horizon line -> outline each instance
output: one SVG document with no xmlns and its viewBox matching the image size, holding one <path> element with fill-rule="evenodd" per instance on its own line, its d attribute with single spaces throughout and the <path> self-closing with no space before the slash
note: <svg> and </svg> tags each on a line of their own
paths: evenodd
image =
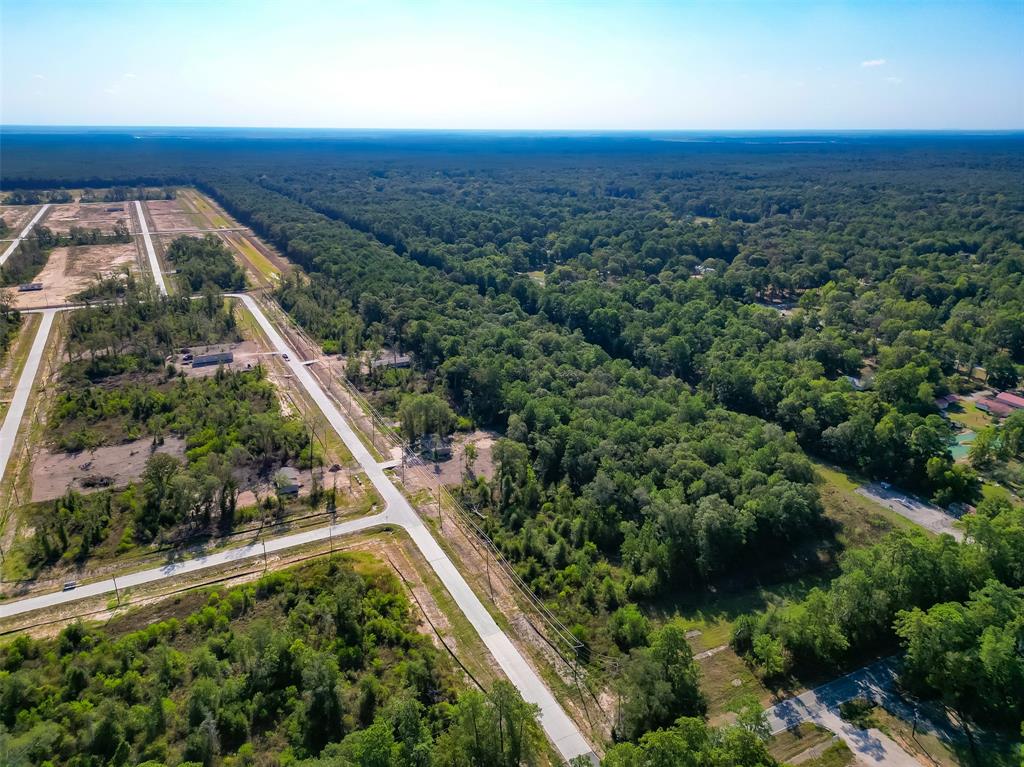
<svg viewBox="0 0 1024 767">
<path fill-rule="evenodd" d="M 880 128 L 862 127 L 838 128 L 834 127 L 742 128 L 565 128 L 551 127 L 512 128 L 498 127 L 479 128 L 469 127 L 348 127 L 312 126 L 234 125 L 159 124 L 97 124 L 75 123 L 0 123 L 0 131 L 18 129 L 171 130 L 298 131 L 369 133 L 494 133 L 533 134 L 541 133 L 617 135 L 686 134 L 940 134 L 1005 134 L 1024 133 L 1024 127 L 994 128 L 970 127 L 942 128 Z"/>
</svg>

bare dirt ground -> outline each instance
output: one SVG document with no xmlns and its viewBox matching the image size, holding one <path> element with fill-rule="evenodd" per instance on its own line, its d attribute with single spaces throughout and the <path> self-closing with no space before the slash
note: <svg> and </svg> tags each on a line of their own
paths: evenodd
<svg viewBox="0 0 1024 767">
<path fill-rule="evenodd" d="M 181 458 L 185 451 L 185 441 L 175 437 L 166 437 L 163 445 L 152 451 L 152 439 L 146 438 L 126 443 L 73 454 L 43 450 L 34 459 L 32 467 L 32 501 L 37 502 L 62 497 L 70 487 L 80 492 L 89 492 L 100 488 L 86 486 L 83 481 L 89 478 L 107 478 L 110 482 L 109 486 L 122 487 L 141 477 L 146 462 L 153 452 L 167 453 Z"/>
<path fill-rule="evenodd" d="M 123 202 L 99 203 L 86 203 L 73 202 L 52 205 L 43 222 L 48 227 L 58 233 L 67 233 L 73 225 L 88 228 L 98 228 L 107 233 L 111 232 L 117 220 L 122 218 L 131 227 L 132 218 L 129 209 L 129 203 Z"/>
<path fill-rule="evenodd" d="M 268 356 L 273 356 L 270 352 L 263 351 L 255 341 L 248 340 L 237 343 L 216 345 L 217 351 L 231 351 L 234 356 L 233 362 L 222 365 L 228 370 L 239 371 L 253 369 Z M 196 367 L 182 362 L 181 355 L 177 355 L 172 361 L 178 369 L 182 371 L 186 377 L 208 377 L 216 374 L 219 365 L 209 365 Z M 201 348 L 191 350 L 195 352 L 203 349 Z"/>
<path fill-rule="evenodd" d="M 433 489 L 439 482 L 445 485 L 460 485 L 467 476 L 471 478 L 482 476 L 490 481 L 494 477 L 495 467 L 492 455 L 493 447 L 500 435 L 496 432 L 485 430 L 477 430 L 470 433 L 456 435 L 453 441 L 451 458 L 436 464 L 429 460 L 417 459 L 418 465 L 431 479 L 429 488 L 419 472 L 408 473 L 407 484 L 414 489 Z M 477 455 L 469 468 L 466 463 L 466 447 L 469 443 L 474 445 Z"/>
<path fill-rule="evenodd" d="M 12 239 L 20 234 L 24 226 L 30 221 L 32 217 L 39 209 L 40 205 L 0 205 L 0 217 L 6 222 L 9 229 L 7 233 L 1 236 L 7 239 Z"/>
<path fill-rule="evenodd" d="M 173 200 L 152 200 L 145 203 L 155 230 L 161 231 L 202 228 L 201 223 L 196 216 L 188 211 L 180 199 Z"/>
<path fill-rule="evenodd" d="M 65 303 L 74 295 L 84 289 L 99 276 L 108 275 L 119 271 L 126 266 L 134 270 L 136 265 L 137 249 L 133 242 L 99 245 L 60 247 L 54 249 L 43 269 L 34 281 L 43 283 L 43 291 L 20 292 L 15 288 L 8 289 L 12 296 L 15 307 L 20 309 L 35 308 Z"/>
</svg>

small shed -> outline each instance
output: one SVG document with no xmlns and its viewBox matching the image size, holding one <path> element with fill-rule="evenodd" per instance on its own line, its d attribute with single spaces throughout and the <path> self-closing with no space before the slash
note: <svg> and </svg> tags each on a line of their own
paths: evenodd
<svg viewBox="0 0 1024 767">
<path fill-rule="evenodd" d="M 233 362 L 233 352 L 229 351 L 222 351 L 194 355 L 192 363 L 193 367 L 199 367 L 224 364 L 228 364 Z"/>
<path fill-rule="evenodd" d="M 279 495 L 297 495 L 302 485 L 300 478 L 300 473 L 298 469 L 286 466 L 281 468 L 277 473 L 274 478 L 275 489 Z"/>
<path fill-rule="evenodd" d="M 452 458 L 452 444 L 450 439 L 444 439 L 434 435 L 427 435 L 422 438 L 420 445 L 420 452 L 423 456 L 436 461 L 443 461 Z"/>
</svg>

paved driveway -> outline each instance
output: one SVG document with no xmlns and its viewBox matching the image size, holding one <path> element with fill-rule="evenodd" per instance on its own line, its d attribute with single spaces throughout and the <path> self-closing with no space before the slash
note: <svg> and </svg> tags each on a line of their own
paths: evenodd
<svg viewBox="0 0 1024 767">
<path fill-rule="evenodd" d="M 890 765 L 894 767 L 921 767 L 920 763 L 906 752 L 893 740 L 877 729 L 862 730 L 842 719 L 839 714 L 839 704 L 858 697 L 868 698 L 901 716 L 905 707 L 895 690 L 895 663 L 891 658 L 871 665 L 795 697 L 782 702 L 767 710 L 766 716 L 773 735 L 796 726 L 803 722 L 812 722 L 826 728 L 841 737 L 862 763 L 869 765 Z"/>
</svg>

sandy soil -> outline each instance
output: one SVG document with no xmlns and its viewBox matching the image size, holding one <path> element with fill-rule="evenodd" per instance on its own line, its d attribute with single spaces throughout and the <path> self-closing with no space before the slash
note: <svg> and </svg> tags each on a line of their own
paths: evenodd
<svg viewBox="0 0 1024 767">
<path fill-rule="evenodd" d="M 122 444 L 98 448 L 94 450 L 75 454 L 59 452 L 43 451 L 34 459 L 32 467 L 32 502 L 38 502 L 57 498 L 65 494 L 68 488 L 73 488 L 81 492 L 89 492 L 100 488 L 86 488 L 81 481 L 88 477 L 105 477 L 111 480 L 110 486 L 121 487 L 140 477 L 151 454 L 152 439 L 145 438 Z M 163 445 L 156 450 L 182 458 L 185 451 L 185 441 L 175 437 L 166 437 Z"/>
<path fill-rule="evenodd" d="M 100 203 L 74 203 L 53 204 L 42 222 L 56 233 L 67 233 L 73 225 L 88 228 L 98 228 L 107 233 L 111 232 L 117 219 L 124 219 L 130 228 L 134 229 L 128 202 Z"/>
<path fill-rule="evenodd" d="M 30 221 L 32 217 L 39 209 L 40 205 L 0 205 L 0 218 L 4 219 L 8 226 L 8 231 L 1 236 L 6 239 L 12 239 L 20 234 L 25 225 Z"/>
<path fill-rule="evenodd" d="M 466 475 L 465 449 L 467 444 L 474 444 L 477 454 L 471 468 L 473 476 L 483 476 L 489 480 L 494 479 L 495 467 L 492 453 L 493 447 L 500 435 L 494 431 L 477 430 L 468 434 L 457 434 L 454 439 L 451 459 L 439 462 L 436 466 L 432 461 L 419 459 L 420 472 L 409 472 L 407 476 L 407 484 L 416 489 L 434 488 L 439 481 L 446 485 L 460 485 Z M 429 482 L 424 481 L 422 474 L 426 474 L 430 478 Z"/>
<path fill-rule="evenodd" d="M 148 201 L 144 204 L 149 213 L 153 228 L 157 231 L 200 228 L 200 224 L 194 215 L 190 214 L 185 208 L 181 200 L 160 200 Z"/>
<path fill-rule="evenodd" d="M 75 294 L 87 287 L 97 276 L 113 274 L 126 266 L 135 271 L 137 251 L 134 243 L 115 243 L 117 244 L 61 247 L 54 249 L 43 269 L 34 281 L 43 283 L 43 291 L 20 292 L 15 288 L 8 289 L 17 308 L 26 309 L 65 303 Z"/>
</svg>

